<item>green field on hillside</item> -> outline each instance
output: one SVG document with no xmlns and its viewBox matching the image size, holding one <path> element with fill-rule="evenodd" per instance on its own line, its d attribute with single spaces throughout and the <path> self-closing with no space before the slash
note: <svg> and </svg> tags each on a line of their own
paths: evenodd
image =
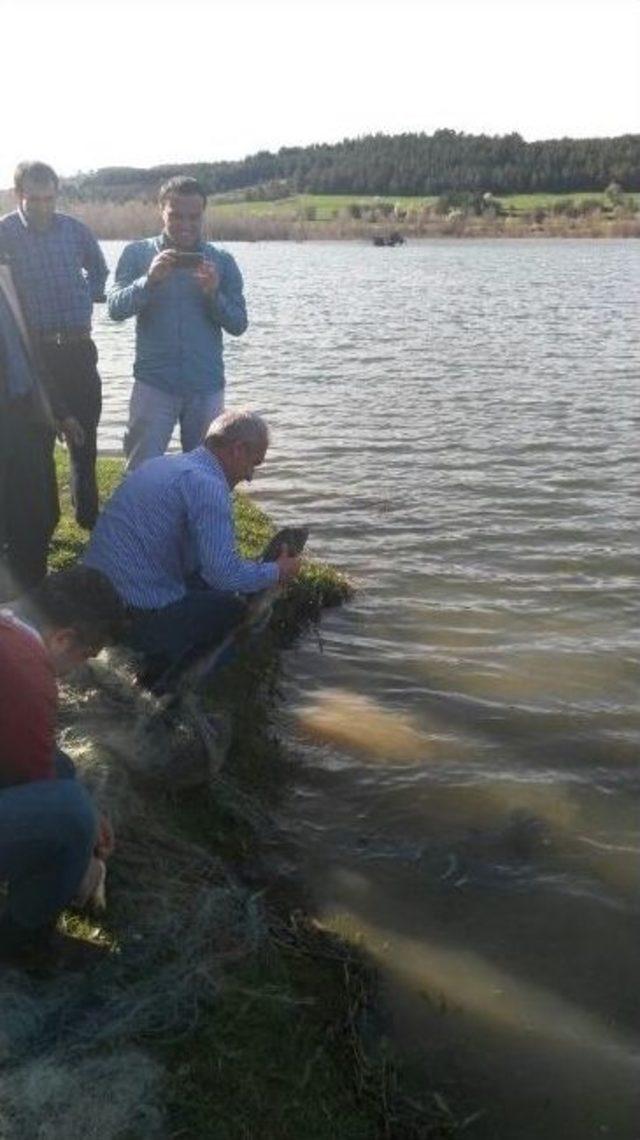
<svg viewBox="0 0 640 1140">
<path fill-rule="evenodd" d="M 548 209 L 553 207 L 555 203 L 571 201 L 578 203 L 585 200 L 597 201 L 601 205 L 609 205 L 610 203 L 604 192 L 594 191 L 578 191 L 573 193 L 553 194 L 549 193 L 504 195 L 499 197 L 506 208 L 510 209 L 517 213 L 532 212 L 539 208 Z M 640 204 L 640 194 L 627 194 L 625 198 L 631 198 Z"/>
<path fill-rule="evenodd" d="M 386 204 L 399 207 L 407 211 L 415 211 L 433 206 L 438 200 L 436 196 L 429 197 L 350 195 L 329 195 L 302 194 L 274 200 L 254 201 L 240 199 L 229 201 L 226 196 L 220 201 L 214 196 L 210 198 L 210 208 L 217 213 L 261 218 L 270 217 L 278 218 L 305 217 L 319 221 L 329 221 L 344 214 L 350 206 L 355 204 L 370 209 Z M 531 213 L 538 209 L 550 210 L 558 202 L 591 200 L 604 206 L 609 204 L 603 191 L 581 191 L 568 194 L 554 194 L 548 193 L 503 195 L 499 197 L 506 209 L 515 214 Z M 634 199 L 640 205 L 640 194 L 626 195 Z"/>
<path fill-rule="evenodd" d="M 209 199 L 210 208 L 222 212 L 257 217 L 276 216 L 287 217 L 303 215 L 310 210 L 315 210 L 315 220 L 328 222 L 354 204 L 371 208 L 384 203 L 399 205 L 405 209 L 417 209 L 434 204 L 438 200 L 434 197 L 411 197 L 352 195 L 324 195 L 303 194 L 269 201 L 250 201 L 240 200 L 219 202 L 214 196 Z"/>
</svg>

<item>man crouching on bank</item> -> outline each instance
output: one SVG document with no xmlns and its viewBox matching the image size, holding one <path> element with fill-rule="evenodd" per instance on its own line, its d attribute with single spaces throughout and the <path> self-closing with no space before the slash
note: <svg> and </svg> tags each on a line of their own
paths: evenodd
<svg viewBox="0 0 640 1140">
<path fill-rule="evenodd" d="M 255 469 L 264 461 L 269 442 L 267 423 L 257 414 L 247 410 L 227 410 L 211 423 L 202 445 L 189 453 L 151 458 L 127 476 L 102 511 L 83 561 L 108 576 L 131 616 L 125 643 L 144 656 L 146 665 L 142 677 L 147 684 L 161 684 L 163 677 L 224 639 L 243 617 L 246 596 L 288 581 L 299 573 L 301 560 L 283 551 L 275 562 L 259 562 L 241 558 L 236 549 L 231 490 L 242 480 L 251 481 Z"/>
</svg>

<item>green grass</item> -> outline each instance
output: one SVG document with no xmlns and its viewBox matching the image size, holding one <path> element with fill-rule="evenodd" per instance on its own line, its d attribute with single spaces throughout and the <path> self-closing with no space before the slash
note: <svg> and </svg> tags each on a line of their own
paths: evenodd
<svg viewBox="0 0 640 1140">
<path fill-rule="evenodd" d="M 56 468 L 60 491 L 61 517 L 50 548 L 49 563 L 50 568 L 56 570 L 62 569 L 76 562 L 86 545 L 88 538 L 87 532 L 80 529 L 74 521 L 71 509 L 69 490 L 69 472 L 68 453 L 59 447 L 56 451 Z M 103 504 L 114 490 L 122 476 L 123 465 L 121 459 L 111 458 L 100 458 L 97 469 L 100 498 Z"/>
<path fill-rule="evenodd" d="M 240 972 L 236 991 L 226 996 L 201 1032 L 189 1044 L 189 1060 L 185 1067 L 183 1054 L 170 1095 L 170 1114 L 186 1136 L 207 1140 L 237 1140 L 257 1137 L 273 1140 L 367 1140 L 385 1134 L 382 1108 L 385 1078 L 384 1067 L 359 1058 L 355 1066 L 353 1053 L 356 1037 L 349 1029 L 362 1010 L 365 983 L 361 966 L 330 938 L 311 931 L 308 946 L 298 936 L 296 949 L 272 943 L 270 960 Z"/>
<path fill-rule="evenodd" d="M 315 221 L 330 221 L 345 211 L 352 204 L 371 207 L 384 203 L 396 204 L 407 210 L 420 208 L 435 203 L 436 197 L 381 196 L 361 195 L 323 195 L 302 194 L 272 201 L 239 201 L 218 203 L 215 198 L 209 199 L 212 211 L 258 218 L 275 217 L 287 218 L 303 216 L 309 208 L 316 210 Z"/>
<path fill-rule="evenodd" d="M 398 205 L 407 211 L 432 206 L 437 202 L 437 196 L 419 196 L 328 195 L 301 194 L 286 198 L 269 201 L 235 201 L 219 202 L 214 198 L 210 199 L 211 210 L 222 215 L 241 215 L 245 217 L 263 219 L 270 218 L 279 219 L 304 218 L 308 209 L 315 210 L 315 221 L 326 222 L 344 214 L 349 206 L 355 204 L 370 208 L 383 203 Z M 505 206 L 516 214 L 530 213 L 538 209 L 551 209 L 555 203 L 571 200 L 577 203 L 587 199 L 595 200 L 605 206 L 609 203 L 603 191 L 580 191 L 574 193 L 502 194 L 496 195 Z M 640 194 L 627 195 L 640 203 Z"/>
<path fill-rule="evenodd" d="M 601 206 L 608 206 L 610 203 L 604 192 L 593 191 L 555 194 L 548 193 L 503 195 L 498 196 L 505 206 L 517 213 L 529 213 L 541 208 L 550 210 L 556 203 L 571 201 L 578 203 L 585 200 L 597 201 Z M 624 196 L 633 198 L 636 202 L 640 203 L 640 194 L 631 194 Z"/>
</svg>

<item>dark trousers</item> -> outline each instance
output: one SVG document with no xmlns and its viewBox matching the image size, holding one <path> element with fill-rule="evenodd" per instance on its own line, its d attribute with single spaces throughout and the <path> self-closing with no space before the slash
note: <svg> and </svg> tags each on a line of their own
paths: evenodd
<svg viewBox="0 0 640 1140">
<path fill-rule="evenodd" d="M 53 451 L 55 438 L 52 430 L 44 424 L 31 395 L 9 401 L 0 408 L 0 600 L 14 597 L 36 585 L 46 574 L 49 543 L 59 518 L 58 496 Z"/>
<path fill-rule="evenodd" d="M 8 894 L 4 917 L 23 930 L 38 930 L 51 923 L 74 896 L 86 871 L 96 840 L 98 825 L 96 811 L 86 790 L 75 777 L 73 762 L 63 753 L 57 752 L 55 759 L 56 778 L 23 784 L 0 789 L 0 880 L 8 881 Z"/>
<path fill-rule="evenodd" d="M 171 683 L 204 652 L 220 643 L 239 623 L 246 611 L 246 601 L 233 593 L 206 588 L 189 590 L 183 599 L 157 610 L 131 610 L 129 628 L 125 638 L 129 647 L 144 655 L 146 665 L 140 674 L 147 684 L 154 684 L 160 680 L 167 684 Z"/>
<path fill-rule="evenodd" d="M 97 350 L 92 340 L 88 338 L 68 343 L 59 344 L 45 342 L 41 343 L 41 356 L 50 374 L 54 389 L 70 415 L 80 423 L 85 437 L 82 445 L 69 444 L 70 466 L 70 489 L 76 520 L 81 527 L 92 530 L 98 516 L 99 501 L 96 477 L 97 431 L 102 406 L 100 377 L 97 368 Z"/>
</svg>

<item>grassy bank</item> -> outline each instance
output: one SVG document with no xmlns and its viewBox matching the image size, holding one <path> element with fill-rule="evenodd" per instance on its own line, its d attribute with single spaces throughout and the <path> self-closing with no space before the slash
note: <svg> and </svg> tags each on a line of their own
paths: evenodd
<svg viewBox="0 0 640 1140">
<path fill-rule="evenodd" d="M 188 719 L 169 722 L 159 704 L 132 685 L 126 661 L 114 655 L 93 665 L 63 696 L 62 721 L 64 744 L 74 755 L 97 798 L 114 816 L 119 844 L 110 869 L 108 915 L 101 921 L 67 915 L 68 929 L 112 949 L 105 961 L 87 978 L 34 984 L 17 976 L 1 979 L 3 1068 L 0 1074 L 0 1133 L 14 1140 L 98 1140 L 164 1137 L 199 1140 L 403 1140 L 452 1136 L 453 1125 L 438 1097 L 406 1097 L 397 1066 L 380 1037 L 364 1049 L 363 1030 L 371 1037 L 373 977 L 365 963 L 314 922 L 312 902 L 287 868 L 291 862 L 270 816 L 285 791 L 291 758 L 284 755 L 270 724 L 278 673 L 277 637 L 264 645 L 260 660 L 240 661 L 226 672 L 217 700 L 233 716 L 230 752 L 221 772 L 203 781 L 209 759 Z M 297 591 L 286 598 L 278 621 L 286 633 L 348 595 L 348 582 L 328 567 L 308 565 Z M 84 540 L 69 518 L 66 457 L 59 456 L 64 512 L 52 553 L 52 565 L 62 566 L 76 559 Z M 238 499 L 237 520 L 243 550 L 254 553 L 270 530 L 270 522 L 246 500 Z M 121 475 L 118 460 L 100 461 L 101 494 L 105 497 Z M 190 787 L 185 771 L 198 775 Z"/>
<path fill-rule="evenodd" d="M 205 227 L 210 238 L 222 240 L 293 240 L 336 239 L 369 240 L 395 229 L 407 238 L 452 236 L 465 237 L 520 237 L 543 236 L 566 237 L 611 237 L 640 236 L 640 215 L 637 211 L 640 195 L 626 195 L 615 205 L 602 192 L 557 195 L 549 194 L 504 196 L 479 213 L 457 206 L 448 207 L 434 198 L 380 198 L 352 195 L 300 195 L 269 201 L 244 201 L 231 196 L 209 199 Z M 101 239 L 129 239 L 154 235 L 159 227 L 155 203 L 138 200 L 121 203 L 91 202 L 69 204 L 69 210 L 86 222 Z"/>
</svg>

